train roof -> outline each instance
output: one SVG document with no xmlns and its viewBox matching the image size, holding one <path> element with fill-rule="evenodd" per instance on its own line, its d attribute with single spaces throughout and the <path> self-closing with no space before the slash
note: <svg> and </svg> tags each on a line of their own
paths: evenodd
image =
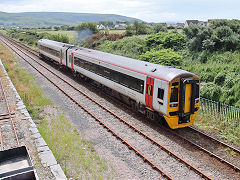
<svg viewBox="0 0 240 180">
<path fill-rule="evenodd" d="M 179 77 L 186 77 L 193 76 L 197 77 L 196 75 L 190 72 L 180 69 L 174 68 L 170 66 L 165 66 L 135 59 L 122 56 L 99 51 L 80 47 L 78 47 L 68 44 L 54 41 L 46 39 L 41 39 L 43 40 L 39 40 L 39 41 L 49 45 L 51 46 L 68 47 L 72 47 L 71 49 L 75 51 L 75 53 L 81 56 L 84 56 L 95 60 L 100 61 L 120 67 L 121 67 L 128 70 L 133 71 L 163 80 L 168 82 L 173 80 Z"/>
<path fill-rule="evenodd" d="M 55 41 L 47 39 L 41 39 L 37 42 L 50 46 L 52 46 L 56 47 L 57 45 L 58 48 L 69 47 L 73 47 L 74 45 L 69 44 Z"/>
<path fill-rule="evenodd" d="M 83 56 L 108 63 L 120 67 L 143 74 L 160 79 L 166 81 L 171 81 L 179 77 L 186 77 L 193 76 L 197 77 L 196 75 L 190 72 L 180 69 L 174 68 L 170 66 L 165 66 L 135 59 L 122 56 L 99 51 L 80 47 L 72 47 L 75 48 L 75 53 L 79 54 L 79 55 Z"/>
</svg>

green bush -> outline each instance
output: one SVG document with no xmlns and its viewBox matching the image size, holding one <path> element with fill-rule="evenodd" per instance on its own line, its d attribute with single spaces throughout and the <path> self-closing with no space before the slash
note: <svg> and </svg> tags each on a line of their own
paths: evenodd
<svg viewBox="0 0 240 180">
<path fill-rule="evenodd" d="M 222 92 L 221 87 L 218 86 L 211 82 L 207 83 L 201 88 L 201 96 L 205 98 L 211 99 L 215 101 L 219 101 L 222 94 Z"/>
<path fill-rule="evenodd" d="M 156 51 L 154 50 L 148 51 L 145 53 L 141 55 L 140 55 L 139 59 L 142 60 L 147 61 L 153 63 L 169 66 L 179 66 L 181 64 L 182 60 L 182 56 L 181 56 L 176 53 L 171 49 L 161 49 L 163 50 Z"/>
<path fill-rule="evenodd" d="M 147 45 L 150 49 L 151 48 L 159 49 L 158 46 L 162 46 L 161 47 L 166 49 L 170 48 L 176 50 L 183 49 L 185 45 L 185 38 L 184 34 L 180 33 L 174 33 L 170 32 L 168 33 L 162 32 L 158 32 L 160 33 L 154 33 L 148 36 L 146 40 Z"/>
<path fill-rule="evenodd" d="M 100 44 L 99 50 L 102 51 L 110 53 L 116 54 L 133 58 L 138 59 L 141 54 L 146 52 L 148 50 L 146 45 L 145 40 L 146 36 L 134 36 L 130 37 L 126 37 L 122 39 L 113 42 L 111 41 L 105 41 L 101 46 Z"/>
<path fill-rule="evenodd" d="M 69 37 L 67 35 L 63 34 L 52 34 L 48 36 L 45 38 L 52 40 L 65 43 L 69 43 Z"/>
<path fill-rule="evenodd" d="M 223 86 L 226 76 L 226 73 L 225 72 L 222 72 L 218 73 L 216 77 L 214 79 L 214 83 L 220 86 Z"/>
<path fill-rule="evenodd" d="M 166 27 L 161 24 L 158 24 L 153 27 L 154 33 L 163 32 L 167 32 L 168 31 L 167 28 L 168 27 Z"/>
<path fill-rule="evenodd" d="M 206 82 L 213 82 L 214 80 L 215 75 L 212 73 L 202 72 L 201 74 L 200 72 L 200 76 L 199 74 L 201 81 Z"/>
<path fill-rule="evenodd" d="M 75 29 L 77 31 L 88 30 L 92 31 L 93 35 L 94 34 L 98 32 L 100 31 L 97 29 L 97 23 L 93 22 L 85 22 L 83 23 L 82 23 L 76 26 Z"/>
</svg>

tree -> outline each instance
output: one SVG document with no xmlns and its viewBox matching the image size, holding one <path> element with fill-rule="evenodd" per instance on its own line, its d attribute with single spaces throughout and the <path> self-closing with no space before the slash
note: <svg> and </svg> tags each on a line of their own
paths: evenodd
<svg viewBox="0 0 240 180">
<path fill-rule="evenodd" d="M 215 45 L 217 49 L 231 50 L 235 50 L 240 43 L 239 35 L 238 34 L 233 32 L 231 28 L 228 26 L 221 26 L 217 28 L 216 29 L 213 33 L 212 38 L 216 43 L 216 45 Z"/>
<path fill-rule="evenodd" d="M 141 23 L 137 22 L 139 21 L 134 21 L 133 29 L 135 30 L 135 34 L 138 35 L 147 34 L 147 26 L 145 24 Z"/>
<path fill-rule="evenodd" d="M 141 23 L 137 22 L 139 21 L 134 21 L 134 23 L 135 24 L 131 25 L 128 23 L 127 23 L 125 35 L 128 36 L 134 35 L 138 35 L 147 34 L 147 26 L 145 24 Z"/>
<path fill-rule="evenodd" d="M 168 33 L 162 32 L 158 32 L 160 33 L 154 33 L 148 36 L 146 40 L 147 46 L 151 48 L 158 48 L 156 49 L 167 48 L 165 49 L 171 48 L 175 50 L 177 50 L 182 49 L 185 45 L 185 35 L 181 33 L 171 33 L 173 32 Z"/>
<path fill-rule="evenodd" d="M 230 27 L 233 32 L 240 34 L 240 20 L 232 19 L 234 20 L 219 19 L 211 21 L 210 27 L 214 29 L 218 29 L 217 28 L 222 26 L 226 26 Z"/>
<path fill-rule="evenodd" d="M 187 45 L 191 51 L 201 51 L 205 49 L 211 50 L 215 44 L 216 43 L 212 41 L 211 38 L 213 32 L 212 28 L 208 27 L 205 27 L 197 25 L 191 25 L 183 29 L 183 30 L 185 34 L 187 39 Z"/>
<path fill-rule="evenodd" d="M 69 37 L 67 35 L 63 34 L 52 34 L 48 36 L 45 38 L 52 40 L 65 43 L 69 43 Z"/>
<path fill-rule="evenodd" d="M 84 23 L 77 25 L 75 28 L 76 31 L 87 30 L 93 31 L 91 32 L 94 33 L 94 34 L 99 32 L 99 30 L 97 28 L 97 23 L 93 22 L 84 22 Z"/>
<path fill-rule="evenodd" d="M 113 21 L 99 21 L 98 25 L 99 24 L 101 24 L 105 26 L 112 26 L 114 24 Z"/>
<path fill-rule="evenodd" d="M 59 27 L 61 28 L 60 29 L 65 31 L 68 30 L 69 26 L 67 25 L 63 25 Z"/>
<path fill-rule="evenodd" d="M 141 55 L 139 59 L 142 60 L 147 61 L 153 63 L 169 66 L 177 66 L 181 64 L 182 60 L 182 56 L 181 56 L 176 53 L 171 49 L 163 49 L 158 51 L 154 50 L 148 51 L 145 53 Z"/>
<path fill-rule="evenodd" d="M 56 26 L 55 26 L 52 28 L 56 31 L 60 30 L 60 27 Z"/>
<path fill-rule="evenodd" d="M 167 28 L 161 24 L 158 24 L 153 27 L 154 31 L 154 33 L 163 32 L 167 32 Z"/>
</svg>

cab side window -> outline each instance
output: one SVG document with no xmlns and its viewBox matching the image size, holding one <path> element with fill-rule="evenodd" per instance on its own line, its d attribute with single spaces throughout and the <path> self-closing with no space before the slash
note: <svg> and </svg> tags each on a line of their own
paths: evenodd
<svg viewBox="0 0 240 180">
<path fill-rule="evenodd" d="M 178 102 L 178 88 L 171 88 L 171 93 L 170 102 Z"/>
<path fill-rule="evenodd" d="M 162 100 L 163 100 L 164 96 L 164 89 L 158 88 L 158 94 L 157 98 L 158 98 Z"/>
</svg>

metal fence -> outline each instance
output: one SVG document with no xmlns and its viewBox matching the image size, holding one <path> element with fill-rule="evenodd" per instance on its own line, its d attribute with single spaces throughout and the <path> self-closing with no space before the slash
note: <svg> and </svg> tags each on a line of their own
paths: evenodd
<svg viewBox="0 0 240 180">
<path fill-rule="evenodd" d="M 240 127 L 240 108 L 238 108 L 224 104 L 223 103 L 214 101 L 204 98 L 201 97 L 201 105 L 200 107 L 203 112 L 212 115 L 219 120 L 225 125 L 228 125 L 230 122 L 232 127 Z"/>
</svg>

